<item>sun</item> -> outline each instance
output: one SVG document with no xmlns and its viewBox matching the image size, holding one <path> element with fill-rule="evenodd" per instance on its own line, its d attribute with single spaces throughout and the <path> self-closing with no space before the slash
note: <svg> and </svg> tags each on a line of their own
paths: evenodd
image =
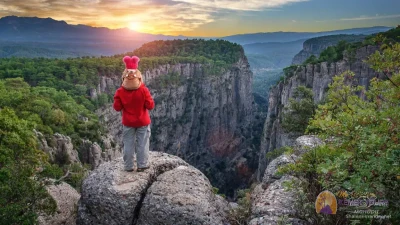
<svg viewBox="0 0 400 225">
<path fill-rule="evenodd" d="M 140 23 L 135 21 L 133 23 L 132 21 L 129 25 L 129 28 L 130 30 L 139 31 L 141 27 Z"/>
</svg>

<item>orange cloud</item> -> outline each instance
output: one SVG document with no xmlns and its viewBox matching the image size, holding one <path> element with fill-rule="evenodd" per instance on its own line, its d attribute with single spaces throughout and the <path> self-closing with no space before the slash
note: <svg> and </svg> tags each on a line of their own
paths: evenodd
<svg viewBox="0 0 400 225">
<path fill-rule="evenodd" d="M 224 0 L 220 1 L 208 0 L 137 0 L 133 1 L 129 0 L 67 0 L 63 1 L 57 0 L 4 0 L 0 2 L 0 17 L 9 15 L 24 16 L 50 17 L 57 20 L 63 20 L 70 24 L 82 24 L 99 27 L 106 27 L 114 29 L 128 27 L 133 23 L 138 24 L 138 31 L 147 33 L 180 34 L 180 32 L 185 32 L 192 31 L 201 26 L 212 22 L 217 19 L 217 13 L 225 10 L 254 10 L 271 7 L 276 7 L 295 2 L 306 1 L 304 0 Z"/>
</svg>

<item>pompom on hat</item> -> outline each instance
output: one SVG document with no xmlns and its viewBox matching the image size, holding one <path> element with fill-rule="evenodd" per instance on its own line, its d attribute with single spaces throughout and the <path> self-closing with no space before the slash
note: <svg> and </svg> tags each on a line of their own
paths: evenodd
<svg viewBox="0 0 400 225">
<path fill-rule="evenodd" d="M 123 59 L 123 61 L 125 65 L 125 69 L 129 71 L 135 72 L 137 70 L 139 61 L 140 61 L 140 58 L 136 56 L 131 56 L 133 57 L 128 56 L 124 56 Z"/>
</svg>

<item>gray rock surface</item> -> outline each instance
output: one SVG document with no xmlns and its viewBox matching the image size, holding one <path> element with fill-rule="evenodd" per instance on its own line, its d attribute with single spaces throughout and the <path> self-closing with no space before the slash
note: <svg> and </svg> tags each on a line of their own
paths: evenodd
<svg viewBox="0 0 400 225">
<path fill-rule="evenodd" d="M 61 182 L 60 184 L 55 185 L 51 185 L 46 188 L 51 197 L 56 201 L 57 207 L 55 215 L 40 215 L 38 218 L 39 225 L 76 225 L 76 212 L 78 201 L 80 197 L 79 193 L 75 189 L 65 182 Z"/>
<path fill-rule="evenodd" d="M 48 142 L 42 133 L 35 131 L 35 133 L 39 141 L 39 148 L 48 154 L 51 162 L 57 162 L 55 161 L 66 163 L 80 163 L 79 156 L 78 158 L 78 153 L 74 147 L 71 141 L 71 138 L 67 136 L 59 134 L 59 133 L 54 134 L 49 143 Z"/>
<path fill-rule="evenodd" d="M 264 124 L 263 134 L 261 139 L 258 170 L 257 173 L 257 180 L 261 181 L 262 176 L 268 164 L 265 154 L 278 148 L 285 146 L 293 146 L 296 138 L 302 135 L 301 133 L 286 133 L 281 126 L 280 121 L 282 110 L 287 106 L 297 87 L 302 86 L 312 89 L 315 104 L 321 102 L 324 98 L 328 90 L 328 86 L 332 81 L 333 77 L 349 70 L 354 72 L 355 76 L 351 81 L 353 85 L 360 85 L 368 87 L 369 81 L 376 76 L 376 72 L 372 69 L 363 61 L 371 54 L 380 49 L 376 46 L 366 46 L 357 50 L 353 59 L 346 55 L 343 60 L 330 64 L 323 62 L 315 65 L 299 66 L 294 75 L 286 81 L 278 83 L 269 93 L 269 102 L 267 118 Z"/>
<path fill-rule="evenodd" d="M 305 224 L 305 221 L 296 218 L 296 207 L 295 209 L 296 194 L 292 191 L 285 190 L 284 183 L 289 182 L 297 178 L 287 175 L 281 176 L 276 173 L 279 167 L 289 163 L 294 163 L 303 154 L 308 150 L 324 143 L 321 140 L 315 136 L 309 135 L 304 136 L 301 136 L 295 140 L 294 154 L 290 155 L 282 155 L 273 160 L 266 169 L 261 183 L 256 186 L 252 193 L 251 200 L 252 214 L 250 220 L 249 225 L 276 225 L 280 224 L 279 221 L 294 224 L 292 225 Z"/>
<path fill-rule="evenodd" d="M 223 224 L 225 217 L 224 209 L 229 204 L 213 194 L 212 187 L 206 177 L 199 171 L 178 157 L 159 152 L 150 152 L 149 162 L 151 167 L 144 172 L 129 172 L 123 171 L 123 162 L 121 157 L 109 162 L 105 162 L 92 172 L 83 182 L 81 198 L 79 202 L 77 225 L 95 225 L 105 224 L 109 225 L 126 224 L 148 225 L 153 224 Z"/>
<path fill-rule="evenodd" d="M 217 197 L 212 191 L 212 187 L 206 177 L 198 170 L 190 166 L 179 166 L 176 168 L 166 172 L 157 177 L 157 181 L 153 183 L 147 192 L 139 216 L 138 224 L 148 225 L 165 224 L 183 225 L 190 224 L 223 224 L 227 214 L 219 207 Z"/>
<path fill-rule="evenodd" d="M 289 163 L 293 163 L 297 157 L 298 156 L 292 155 L 282 155 L 270 162 L 266 170 L 265 171 L 262 182 L 264 186 L 265 187 L 266 187 L 270 184 L 282 178 L 281 177 L 281 176 L 277 174 L 276 173 L 279 167 Z"/>
<path fill-rule="evenodd" d="M 287 216 L 288 220 L 284 222 L 289 222 L 293 224 L 293 225 L 302 224 L 301 220 L 295 218 L 296 214 L 296 210 L 294 204 L 296 196 L 293 192 L 285 190 L 284 183 L 289 181 L 293 179 L 293 177 L 287 176 L 283 176 L 281 179 L 277 180 L 270 184 L 264 189 L 262 185 L 256 186 L 252 193 L 252 215 L 250 219 L 249 225 L 278 225 L 280 220 Z"/>
<path fill-rule="evenodd" d="M 41 132 L 35 131 L 35 133 L 38 139 L 40 149 L 47 153 L 52 163 L 70 164 L 75 163 L 86 163 L 91 165 L 92 169 L 96 168 L 103 162 L 109 161 L 118 157 L 121 157 L 122 151 L 119 143 L 115 143 L 110 134 L 106 134 L 101 138 L 103 138 L 104 150 L 100 147 L 98 143 L 93 143 L 88 140 L 84 140 L 82 144 L 77 147 L 73 145 L 70 137 L 63 135 L 58 133 L 54 134 L 51 140 L 47 140 Z M 82 158 L 78 157 L 78 148 Z"/>
</svg>

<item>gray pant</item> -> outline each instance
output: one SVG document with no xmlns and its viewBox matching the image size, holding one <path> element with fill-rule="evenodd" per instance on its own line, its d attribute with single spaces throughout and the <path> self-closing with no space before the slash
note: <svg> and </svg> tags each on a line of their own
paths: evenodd
<svg viewBox="0 0 400 225">
<path fill-rule="evenodd" d="M 125 170 L 129 170 L 134 168 L 134 161 L 133 163 L 135 152 L 136 154 L 137 168 L 142 168 L 147 167 L 149 151 L 150 127 L 150 125 L 144 126 L 139 128 L 135 128 L 126 126 L 123 126 L 123 135 L 124 153 L 123 157 Z"/>
</svg>

